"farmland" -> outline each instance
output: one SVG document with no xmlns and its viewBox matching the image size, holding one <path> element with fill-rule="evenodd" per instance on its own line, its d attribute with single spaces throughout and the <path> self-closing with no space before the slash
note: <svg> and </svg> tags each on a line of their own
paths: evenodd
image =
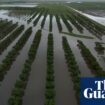
<svg viewBox="0 0 105 105">
<path fill-rule="evenodd" d="M 94 16 L 98 16 L 103 17 L 105 16 L 105 5 L 104 7 L 105 3 L 105 2 L 101 2 L 100 1 L 96 2 L 87 2 L 75 3 L 77 2 L 68 3 L 68 5 L 76 9 L 84 12 L 90 14 Z"/>
<path fill-rule="evenodd" d="M 41 3 L 31 7 L 0 7 L 0 102 L 3 105 L 79 105 L 80 98 L 79 94 L 80 90 L 80 77 L 93 77 L 98 76 L 105 77 L 105 59 L 104 61 L 105 55 L 104 51 L 105 49 L 105 26 L 94 21 L 76 11 L 69 6 L 65 4 L 50 4 Z"/>
</svg>

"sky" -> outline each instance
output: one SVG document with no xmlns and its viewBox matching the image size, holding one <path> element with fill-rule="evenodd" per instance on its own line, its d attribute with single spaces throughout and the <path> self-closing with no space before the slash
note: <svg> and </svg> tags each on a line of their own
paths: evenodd
<svg viewBox="0 0 105 105">
<path fill-rule="evenodd" d="M 49 1 L 71 1 L 69 2 L 74 1 L 105 1 L 105 0 L 46 0 Z M 37 1 L 35 0 L 0 0 L 1 1 Z M 39 1 L 47 1 L 45 0 L 36 0 Z"/>
</svg>

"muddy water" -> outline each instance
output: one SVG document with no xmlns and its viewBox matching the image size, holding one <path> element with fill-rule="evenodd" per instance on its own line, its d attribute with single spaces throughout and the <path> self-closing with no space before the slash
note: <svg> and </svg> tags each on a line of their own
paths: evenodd
<svg viewBox="0 0 105 105">
<path fill-rule="evenodd" d="M 62 46 L 62 37 L 58 32 L 58 30 L 57 25 L 55 21 L 55 16 L 53 19 L 53 25 L 54 41 L 54 62 L 55 78 L 55 83 L 56 97 L 55 102 L 56 100 L 56 105 L 77 105 L 76 100 L 74 95 L 73 84 L 71 80 L 70 75 L 68 71 L 64 55 L 64 52 Z M 64 31 L 66 31 L 65 29 Z"/>
<path fill-rule="evenodd" d="M 27 54 L 31 44 L 34 37 L 34 36 L 33 32 L 32 34 L 24 47 L 21 51 L 19 56 L 18 56 L 16 60 L 13 64 L 10 70 L 5 77 L 1 84 L 0 89 L 0 103 L 2 103 L 2 105 L 7 105 L 8 100 L 11 94 L 12 90 L 14 87 L 14 85 L 16 81 L 18 78 L 19 74 L 20 74 L 23 67 L 25 61 L 27 57 Z"/>
</svg>

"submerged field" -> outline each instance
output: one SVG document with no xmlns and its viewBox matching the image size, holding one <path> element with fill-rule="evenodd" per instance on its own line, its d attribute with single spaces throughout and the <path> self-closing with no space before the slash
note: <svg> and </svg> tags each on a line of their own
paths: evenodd
<svg viewBox="0 0 105 105">
<path fill-rule="evenodd" d="M 84 77 L 105 76 L 105 52 L 104 54 L 105 46 L 105 26 L 102 25 L 94 21 L 83 15 L 69 6 L 65 4 L 35 4 L 35 6 L 14 7 L 8 6 L 1 6 L 0 9 L 0 103 L 3 105 L 79 105 L 80 98 L 79 94 L 80 90 L 80 77 Z"/>
<path fill-rule="evenodd" d="M 105 17 L 105 2 L 103 2 L 97 1 L 99 2 L 87 2 L 75 3 L 77 2 L 68 3 L 68 5 L 78 10 L 82 11 L 86 13 L 94 16 Z"/>
</svg>

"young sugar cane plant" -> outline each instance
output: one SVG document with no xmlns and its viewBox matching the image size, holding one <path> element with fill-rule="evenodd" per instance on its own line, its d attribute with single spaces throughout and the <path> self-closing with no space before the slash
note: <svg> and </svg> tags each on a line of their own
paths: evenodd
<svg viewBox="0 0 105 105">
<path fill-rule="evenodd" d="M 54 66 L 53 61 L 54 57 L 53 52 L 53 35 L 51 34 L 50 33 L 48 37 L 48 41 L 47 56 L 47 74 L 46 81 L 45 96 L 45 104 L 43 105 L 55 105 L 55 85 L 53 84 L 55 84 L 54 80 L 55 82 L 54 73 Z"/>
</svg>

